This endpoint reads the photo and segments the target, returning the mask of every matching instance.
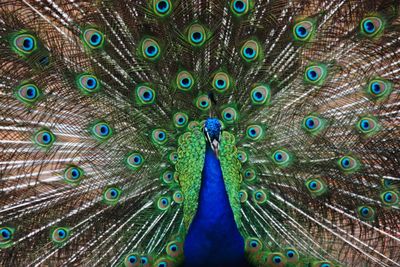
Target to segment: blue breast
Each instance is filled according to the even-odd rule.
[[[202,176],[202,181],[199,198],[199,204],[197,212],[189,229],[186,237],[184,246],[185,266],[189,267],[200,266],[245,266],[244,249],[244,241],[238,230],[231,207],[230,206],[222,174],[220,163],[218,159],[208,144],[207,146],[205,160]]]

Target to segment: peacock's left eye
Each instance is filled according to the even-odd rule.
[[[37,43],[36,39],[33,35],[27,34],[20,34],[14,37],[12,44],[14,49],[20,54],[24,55],[28,55],[35,51],[37,48]]]
[[[151,38],[147,38],[143,40],[141,44],[141,52],[144,58],[151,61],[156,61],[159,57],[161,54],[161,50],[159,45],[157,41]]]
[[[248,138],[255,141],[261,139],[261,138],[263,134],[263,130],[261,126],[257,125],[249,125],[246,130],[246,134]]]
[[[366,17],[368,18],[364,18],[361,22],[361,33],[364,35],[368,37],[374,37],[376,36],[383,31],[384,26],[382,21],[380,18],[376,17]]]
[[[251,182],[255,181],[256,177],[257,178],[255,170],[252,168],[248,168],[243,171],[244,180],[247,182]]]
[[[247,194],[246,190],[240,190],[238,194],[239,199],[241,203],[243,203],[247,201],[248,197],[248,192]]]
[[[288,262],[294,264],[292,263],[297,263],[299,260],[299,254],[297,250],[293,248],[286,248],[285,250],[285,254]]]
[[[258,204],[263,204],[267,202],[268,198],[268,196],[264,190],[260,189],[253,192],[253,200]]]
[[[248,0],[232,0],[231,3],[231,10],[235,15],[240,16],[247,14],[249,10],[249,4]]]
[[[110,188],[106,188],[103,193],[103,199],[104,203],[109,205],[113,205],[117,203],[121,195],[121,191],[122,192],[119,188],[115,187],[108,187]]]
[[[228,124],[231,124],[237,121],[238,119],[238,113],[236,109],[232,107],[227,107],[222,110],[221,114],[224,122]]]
[[[188,115],[186,113],[182,112],[178,112],[174,114],[173,118],[173,122],[175,126],[175,127],[180,128],[185,127],[187,125],[188,121]]]
[[[157,207],[161,210],[167,210],[170,206],[170,202],[171,204],[170,198],[165,196],[160,197],[157,201]]]
[[[100,83],[98,81],[97,77],[93,75],[89,74],[82,74],[78,76],[78,87],[81,91],[84,94],[88,95],[99,91],[100,87]]]
[[[190,44],[194,46],[198,47],[202,46],[205,42],[207,37],[205,28],[203,26],[199,24],[194,24],[190,26],[188,30],[188,39]]]
[[[51,236],[54,243],[59,244],[63,243],[64,242],[68,239],[69,235],[70,232],[68,228],[64,227],[57,227],[53,229],[52,232]]]
[[[92,126],[91,131],[92,135],[97,139],[101,141],[102,141],[106,140],[110,138],[112,134],[112,130],[110,126],[105,122],[99,122]]]
[[[312,65],[307,67],[306,66],[305,75],[305,81],[308,83],[316,85],[322,85],[326,77],[327,72],[325,67],[321,65]]]
[[[389,206],[393,206],[398,204],[399,202],[399,197],[398,193],[392,190],[388,191],[384,191],[381,195],[380,194],[381,200],[385,205]]]
[[[213,78],[212,85],[215,90],[220,93],[222,93],[226,91],[231,87],[231,83],[230,78],[228,74],[224,72],[217,72],[214,76]]]
[[[268,85],[264,84],[260,84],[260,85],[255,86],[252,90],[250,94],[251,96],[252,103],[258,105],[262,105],[268,103],[270,99],[270,89]]]
[[[246,252],[248,252],[253,253],[261,250],[263,246],[262,241],[255,237],[250,237],[246,239],[245,244],[245,248]]]
[[[373,221],[375,218],[376,214],[375,210],[372,207],[368,206],[359,206],[357,210],[358,215],[362,220],[369,221]]]
[[[38,100],[41,95],[41,93],[37,86],[33,84],[27,84],[20,86],[17,90],[17,99],[28,105],[30,105],[34,103]]]
[[[184,198],[182,193],[179,189],[177,192],[176,190],[173,194],[173,198],[174,202],[179,203],[177,204],[181,204],[184,200]]]
[[[259,52],[260,46],[258,42],[254,40],[247,40],[249,41],[245,42],[241,49],[241,55],[244,60],[248,62],[251,62],[257,59],[259,55]]]
[[[340,158],[338,162],[339,166],[343,172],[347,173],[351,173],[356,171],[359,169],[360,165],[359,161],[355,158],[351,156],[342,156],[344,157]]]
[[[192,75],[188,72],[186,71],[182,71],[178,73],[176,81],[177,82],[177,86],[180,90],[184,91],[188,91],[191,90],[194,84],[194,80]]]
[[[302,41],[306,41],[310,39],[314,30],[314,26],[312,22],[308,20],[304,20],[304,21],[299,22],[294,26],[293,31],[294,36],[295,40]]]
[[[144,161],[143,157],[140,153],[136,152],[129,153],[126,159],[126,163],[128,164],[128,167],[134,170],[137,170],[143,165]]]
[[[53,133],[49,130],[45,129],[41,129],[43,130],[40,130],[34,134],[34,141],[37,146],[44,148],[49,148],[54,143],[56,138],[55,137]]]
[[[325,181],[319,178],[309,178],[305,183],[307,189],[311,194],[313,196],[320,196],[326,193],[328,188],[327,187]]]
[[[170,0],[158,0],[154,1],[154,10],[155,14],[156,14],[161,17],[165,17],[165,16],[169,15],[172,9],[172,4]]]
[[[155,144],[162,145],[166,143],[167,141],[167,134],[165,130],[163,129],[156,129],[152,131],[152,140]]]
[[[84,173],[82,169],[78,167],[73,165],[68,167],[64,170],[64,176],[63,174],[64,179],[67,183],[74,184],[78,184],[81,180],[84,175]]]
[[[275,164],[282,167],[287,167],[290,163],[291,158],[290,154],[286,151],[281,149],[277,149],[272,155],[272,158]]]
[[[197,98],[196,103],[196,107],[203,111],[209,110],[211,106],[211,102],[208,96],[209,95],[201,95]]]
[[[86,30],[85,30],[83,34],[83,39],[86,44],[92,49],[96,49],[102,47],[104,43],[104,37],[103,33],[95,29],[91,28]]]
[[[143,84],[141,84],[137,86],[135,90],[136,92],[137,103],[140,105],[146,105],[153,104],[155,100],[156,95],[155,90],[147,85]]]

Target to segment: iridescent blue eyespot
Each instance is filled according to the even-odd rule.
[[[21,55],[28,55],[32,53],[33,51],[37,49],[37,42],[35,37],[29,34],[24,33],[15,36],[12,42],[12,45],[15,51]]]
[[[83,34],[83,39],[86,44],[92,49],[96,49],[102,47],[104,43],[104,37],[103,33],[94,28],[90,28],[90,29],[85,30]]]
[[[204,37],[203,36],[202,32],[195,31],[197,32],[193,32],[191,35],[191,40],[195,43],[200,43],[202,42]]]
[[[158,12],[163,14],[167,12],[168,11],[170,6],[168,1],[164,0],[159,1],[156,5],[156,7]]]

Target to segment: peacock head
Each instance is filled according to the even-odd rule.
[[[209,143],[214,152],[217,153],[218,151],[221,134],[221,124],[219,120],[215,118],[214,118],[209,117],[205,122],[204,128],[204,132]]]

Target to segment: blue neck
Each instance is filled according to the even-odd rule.
[[[244,258],[244,241],[237,228],[226,190],[219,161],[209,145],[207,146],[204,165],[202,175],[202,180],[199,197],[199,203],[197,212],[189,228],[184,244],[185,266],[243,266]]]

